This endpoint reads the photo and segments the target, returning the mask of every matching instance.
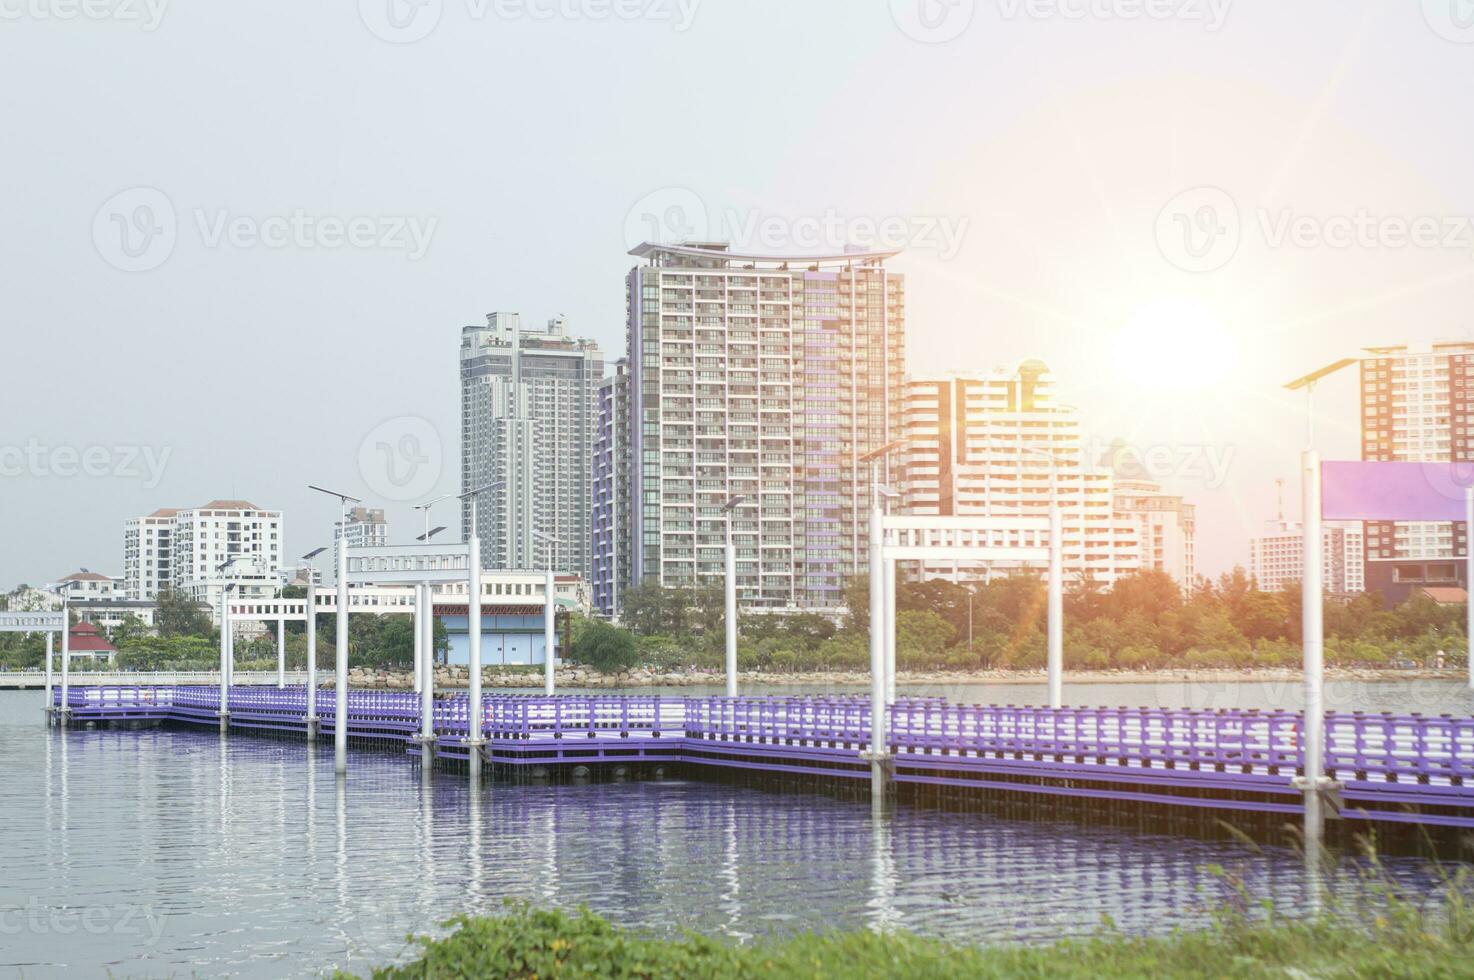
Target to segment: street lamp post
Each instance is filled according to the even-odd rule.
[[[724,576],[726,697],[736,697],[738,692],[737,672],[738,612],[736,594],[736,551],[732,534],[732,522],[735,509],[747,500],[746,495],[730,496],[721,509],[725,520]]]
[[[429,630],[425,629],[420,616],[428,616],[433,624],[434,609],[432,585],[428,581],[416,586],[416,626],[414,688],[421,696],[421,706],[422,718],[429,718],[433,710],[433,625]],[[431,510],[435,504],[455,496],[455,494],[443,494],[414,507],[423,512],[425,532],[416,537],[418,541],[428,544],[436,533],[446,530],[445,526],[431,527]],[[422,751],[428,751],[432,741],[425,740],[432,734],[431,726],[423,725],[421,735]],[[431,689],[429,695],[425,694],[427,688]]]
[[[1057,454],[1032,447],[1019,445],[1020,452],[1031,453],[1049,460],[1051,465],[1050,474],[1048,573],[1046,605],[1048,697],[1050,708],[1062,708],[1063,638],[1063,525],[1058,488],[1058,465],[1060,458]]]
[[[869,463],[871,478],[871,506],[868,543],[869,559],[871,688],[871,726],[869,750],[861,756],[871,763],[873,803],[880,804],[884,802],[889,787],[890,763],[886,722],[888,654],[887,631],[894,627],[886,615],[887,600],[884,546],[884,517],[881,504],[882,488],[877,467],[889,453],[907,444],[908,440],[902,439],[890,442],[858,458],[856,463]]]
[[[229,695],[233,662],[232,631],[229,602],[229,596],[236,583],[228,582],[222,584],[220,611],[220,657],[221,655],[219,706],[218,712],[220,731],[223,736],[229,732]],[[216,569],[220,572],[228,563]]]
[[[362,503],[361,499],[309,484],[310,489],[338,498],[340,502],[339,544],[337,556],[335,662],[335,691],[334,740],[335,774],[345,776],[347,772],[348,696],[348,659],[349,607],[347,513],[349,503]]]
[[[552,553],[550,548],[548,564],[545,573],[545,611],[544,634],[545,645],[544,658],[544,687],[546,696],[552,696],[555,692],[555,664],[554,660],[556,644],[556,585]],[[562,544],[561,540],[544,532],[533,530],[533,536],[551,546]]]
[[[317,628],[315,567],[311,562],[327,549],[320,547],[303,556],[298,567],[307,567],[306,604],[306,645],[307,667],[306,692],[306,719],[309,741],[316,741],[320,726],[317,710],[317,675],[316,648]]]
[[[482,707],[481,644],[482,621],[481,568],[477,505],[477,495],[498,485],[494,483],[460,494],[460,499],[471,501],[471,517],[468,538],[468,734],[466,741],[468,752],[468,770],[471,777],[479,779],[482,760]]]
[[[1302,741],[1303,751],[1303,775],[1298,783],[1304,794],[1304,832],[1307,861],[1317,861],[1324,830],[1324,806],[1326,794],[1335,790],[1334,781],[1325,776],[1324,755],[1323,649],[1324,645],[1323,623],[1324,583],[1322,527],[1321,464],[1315,441],[1313,402],[1314,387],[1321,379],[1359,362],[1354,357],[1341,360],[1286,385],[1287,390],[1306,392],[1307,445],[1301,460],[1303,521],[1302,641],[1305,694]]]
[[[69,665],[70,655],[69,636],[70,632],[69,613],[69,587],[65,582],[56,584],[55,590],[61,602],[61,633],[60,646],[61,656],[60,677],[61,687],[60,702],[55,711],[60,727],[65,728],[70,711],[69,698]],[[46,689],[48,714],[52,711],[52,676],[51,669],[52,647],[51,634],[47,633]]]

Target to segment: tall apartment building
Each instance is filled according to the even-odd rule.
[[[346,521],[335,522],[334,539],[334,569],[338,568],[339,551],[345,538],[349,548],[374,547],[387,546],[388,524],[383,510],[357,506],[348,511]]]
[[[629,413],[630,379],[627,359],[615,361],[613,374],[602,381],[598,393],[598,426],[593,457],[592,546],[592,599],[594,608],[606,616],[614,616],[619,607],[619,597],[628,585],[630,572],[628,522],[630,417]]]
[[[131,518],[125,522],[124,547],[124,594],[127,599],[135,601],[147,601],[155,599],[160,592],[169,589],[172,583],[172,537],[177,509],[163,508],[143,517]]]
[[[1362,456],[1364,460],[1459,462],[1474,460],[1474,343],[1439,343],[1420,348],[1401,346],[1366,349],[1360,366],[1361,391]],[[1366,587],[1393,602],[1403,602],[1414,590],[1427,586],[1464,584],[1464,561],[1469,535],[1464,523],[1410,522],[1366,522]]]
[[[1301,582],[1304,572],[1303,524],[1280,519],[1267,523],[1263,534],[1250,539],[1249,571],[1263,591],[1278,591]],[[1322,526],[1324,588],[1329,595],[1348,595],[1365,591],[1363,529],[1358,523],[1328,522]]]
[[[899,433],[905,331],[903,278],[883,266],[896,252],[856,250],[833,256],[760,256],[733,253],[725,243],[641,244],[630,252],[643,261],[626,276],[630,389],[630,580],[682,587],[721,579],[727,518],[721,508],[734,495],[746,498],[732,515],[739,599],[746,607],[833,608],[841,605],[844,580],[867,567],[869,468],[858,459]]]
[[[283,519],[281,511],[267,511],[245,500],[214,500],[200,507],[179,509],[175,514],[171,542],[171,588],[208,606],[212,611],[218,609],[221,591],[227,584],[234,584],[237,590],[234,594],[249,597],[270,597],[276,593],[283,553]]]
[[[1047,518],[1052,500],[1057,496],[1063,519],[1063,557],[1067,581],[1090,579],[1107,585],[1141,566],[1136,520],[1116,514],[1112,472],[1090,460],[1074,409],[1054,402],[1054,380],[1044,362],[1030,359],[994,373],[912,378],[905,385],[902,435],[909,443],[899,454],[901,506],[906,514],[1030,518]],[[941,578],[958,582],[991,580],[1025,571],[1044,573],[1044,568],[1007,561],[917,563],[907,572],[922,579]]]
[[[1132,521],[1135,526],[1142,569],[1164,572],[1184,588],[1191,587],[1196,579],[1195,552],[1195,504],[1187,503],[1183,496],[1166,493],[1161,485],[1153,481],[1124,479],[1117,475],[1114,485],[1116,515]]]
[[[485,326],[467,326],[462,330],[460,353],[462,397],[462,491],[491,486],[476,501],[475,511],[484,567],[498,569],[552,569],[590,577],[592,459],[596,429],[597,393],[604,371],[603,354],[594,341],[567,337],[563,318],[551,319],[544,331],[524,330],[518,313],[491,313]],[[473,508],[469,500],[463,504],[462,530],[468,536]]]

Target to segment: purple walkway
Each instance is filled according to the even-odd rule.
[[[940,698],[900,699],[890,712],[889,739],[897,781],[1225,809],[1299,813],[1301,797],[1291,784],[1301,764],[1298,712],[954,705]],[[869,700],[858,696],[749,697],[491,695],[483,703],[486,758],[494,764],[532,766],[626,761],[671,762],[841,778],[869,778],[859,754],[868,748]],[[1327,715],[1327,773],[1344,784],[1345,817],[1474,828],[1474,718],[1352,713]],[[214,687],[75,687],[68,699],[73,721],[168,721],[218,725],[219,689]],[[418,696],[410,692],[349,691],[348,725],[351,738],[401,741],[418,753],[410,738],[420,729]],[[232,727],[305,732],[305,689],[233,688],[228,699]],[[465,759],[468,698],[450,694],[435,701],[437,754]],[[317,701],[324,736],[335,730],[334,697],[323,691]]]

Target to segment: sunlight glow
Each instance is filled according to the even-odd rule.
[[[1196,301],[1170,296],[1135,309],[1114,341],[1112,348],[1118,373],[1125,383],[1156,389],[1197,389],[1219,383],[1231,372],[1238,359],[1234,338],[1223,322],[1206,307]]]

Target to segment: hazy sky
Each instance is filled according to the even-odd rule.
[[[43,581],[82,566],[121,575],[123,519],[161,507],[239,496],[286,512],[288,555],[329,543],[337,505],[305,488],[321,482],[389,506],[394,540],[408,540],[415,501],[458,485],[458,330],[493,310],[519,311],[534,324],[556,314],[620,355],[629,240],[653,224],[773,250],[878,232],[904,243],[911,370],[985,369],[1030,355],[1047,361],[1097,437],[1151,449],[1169,483],[1199,502],[1200,569],[1213,574],[1246,560],[1247,536],[1275,514],[1275,477],[1295,480],[1304,402],[1279,393],[1281,383],[1363,346],[1470,336],[1474,272],[1474,138],[1466,103],[1474,81],[1474,4],[1466,0],[924,0],[382,0],[232,4],[154,0],[0,0],[0,309],[5,367],[0,406],[0,585]],[[1322,447],[1330,457],[1356,456],[1355,384],[1349,376],[1324,385]]]

